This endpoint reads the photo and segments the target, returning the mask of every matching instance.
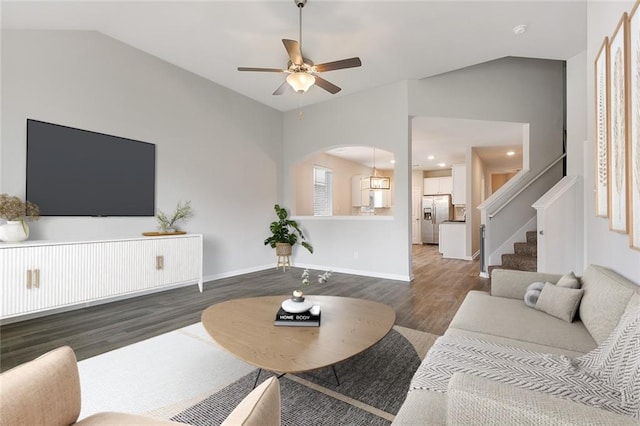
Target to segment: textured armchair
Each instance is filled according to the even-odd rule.
[[[49,352],[36,359],[9,370],[0,375],[0,426],[66,426],[74,424],[81,425],[176,425],[183,424],[147,417],[123,413],[108,412],[95,414],[82,420],[78,421],[81,405],[80,384],[76,358],[72,348],[65,346]],[[253,390],[234,410],[222,425],[280,425],[280,395],[278,379],[272,377]]]

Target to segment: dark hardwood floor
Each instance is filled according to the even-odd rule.
[[[235,298],[268,295],[286,295],[299,286],[302,269],[294,268],[285,272],[273,269],[215,281],[204,285],[204,293],[199,293],[196,285],[38,318],[0,326],[0,371],[5,370],[36,357],[56,347],[68,345],[74,349],[79,360],[84,359],[198,322],[202,311],[212,304]],[[435,246],[413,246],[414,278],[412,283],[335,273],[327,284],[315,284],[305,289],[305,293],[343,296],[368,299],[384,303],[396,309],[396,325],[442,335],[469,290],[489,290],[489,280],[478,277],[479,267],[478,262],[442,259]],[[316,278],[318,271],[312,271],[312,279]]]

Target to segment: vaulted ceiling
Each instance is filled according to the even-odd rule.
[[[319,63],[357,56],[363,61],[361,67],[323,73],[322,77],[343,88],[338,94],[332,95],[315,86],[302,95],[289,91],[277,97],[271,94],[284,81],[286,73],[237,72],[237,66],[286,68],[288,57],[281,40],[285,38],[297,40],[299,11],[294,0],[170,1],[85,0],[81,1],[2,1],[1,20],[3,29],[87,30],[100,32],[280,111],[287,111],[402,80],[419,79],[507,56],[567,60],[586,49],[586,2],[578,0],[564,1],[443,1],[309,0],[303,10],[303,55]],[[445,134],[441,130],[453,124],[438,120],[413,120],[413,159],[422,163],[413,169],[432,169],[438,166],[426,164],[427,152],[440,151],[440,161],[450,163],[460,162],[464,143],[476,146],[489,144],[471,140],[481,134],[499,141],[503,135],[518,133],[511,125],[464,123],[456,132]],[[523,34],[515,34],[513,29],[521,24],[527,27]],[[485,133],[495,130],[495,137]]]
[[[274,108],[284,111],[402,80],[419,79],[506,56],[515,56],[565,60],[586,49],[586,1],[413,1],[309,0],[303,11],[303,55],[319,63],[357,56],[362,60],[362,67],[323,73],[322,77],[341,87],[342,91],[334,96],[315,86],[302,96],[291,91],[275,97],[271,94],[284,80],[285,74],[237,72],[237,66],[286,68],[288,57],[282,43],[283,38],[298,40],[298,9],[293,0],[231,1],[101,1],[95,0],[73,1],[2,1],[2,28],[14,29],[95,30],[135,47]],[[512,30],[519,25],[526,25],[526,33],[516,36]]]

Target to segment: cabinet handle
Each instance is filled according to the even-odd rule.
[[[31,270],[27,270],[26,279],[26,285],[27,289],[31,289],[32,287],[32,275]]]
[[[156,256],[156,269],[158,270],[162,270],[164,267],[164,257],[162,256]]]
[[[34,284],[35,288],[39,288],[40,284],[39,283],[40,277],[40,273],[39,269],[35,269],[34,272]]]

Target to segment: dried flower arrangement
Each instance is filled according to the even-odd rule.
[[[186,223],[189,219],[193,217],[193,212],[190,200],[183,203],[179,202],[173,214],[170,218],[159,209],[156,216],[160,228],[162,232],[171,232],[177,230],[179,225]]]
[[[326,283],[332,274],[332,270],[328,270],[323,273],[318,275],[317,282],[320,283]],[[301,276],[302,280],[301,287],[305,287],[311,285],[309,278],[309,270],[305,269]],[[296,289],[298,290],[293,291],[293,301],[300,301],[304,300],[303,296],[304,294],[301,289]]]
[[[38,220],[40,213],[38,206],[29,201],[22,201],[18,196],[10,196],[5,193],[0,194],[0,218],[10,221],[27,221]]]

